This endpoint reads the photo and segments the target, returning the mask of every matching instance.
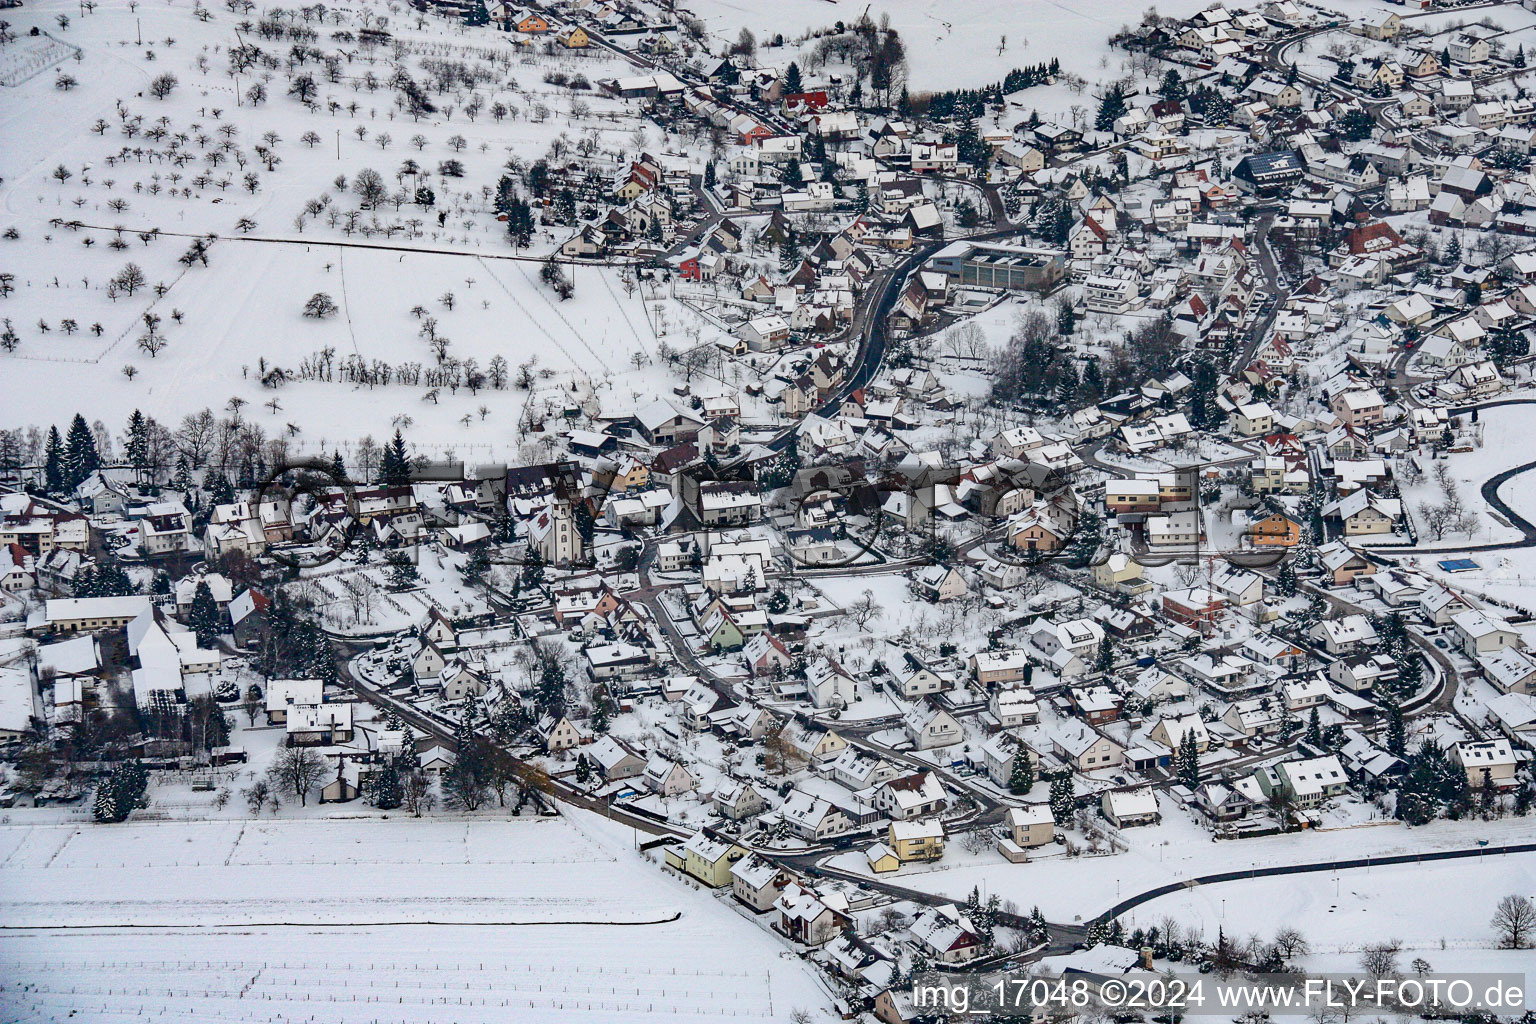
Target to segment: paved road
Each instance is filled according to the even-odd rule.
[[[1405,715],[1429,712],[1454,711],[1454,701],[1459,684],[1459,672],[1447,653],[1435,645],[1433,641],[1410,630],[1407,637],[1440,669],[1438,684],[1427,692],[1404,701],[1401,707]],[[1374,615],[1374,611],[1344,598],[1308,580],[1297,580],[1301,589],[1318,597],[1348,614]]]
[[[1331,861],[1281,865],[1213,873],[1163,885],[1118,901],[1096,920],[1106,922],[1132,909],[1165,895],[1200,886],[1271,876],[1324,872],[1402,864],[1414,864],[1445,860],[1536,852],[1536,842],[1505,845],[1425,852],[1414,854],[1382,855]]]
[[[1259,348],[1270,335],[1270,330],[1280,311],[1285,292],[1282,276],[1268,241],[1268,236],[1275,212],[1266,210],[1258,219],[1254,239],[1254,247],[1257,253],[1260,272],[1272,301],[1268,311],[1263,318],[1255,323],[1244,346],[1235,357],[1229,371],[1234,375],[1239,374],[1252,362]]]

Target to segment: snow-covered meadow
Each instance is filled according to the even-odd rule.
[[[1220,927],[1271,936],[1283,927],[1295,927],[1307,936],[1315,954],[1359,951],[1362,946],[1399,938],[1407,951],[1421,951],[1436,969],[1445,970],[1434,950],[1489,951],[1498,939],[1489,923],[1498,899],[1509,893],[1528,894],[1536,890],[1536,857],[1529,855],[1488,857],[1471,868],[1465,860],[1418,865],[1398,865],[1334,873],[1282,876],[1196,887],[1143,904],[1133,912],[1136,923],[1146,927],[1168,915],[1212,940]]]
[[[340,1024],[392,1021],[658,1021],[703,1016],[777,1020],[826,1001],[809,970],[719,897],[660,880],[658,867],[633,850],[630,831],[576,811],[572,818],[499,821],[324,819],[94,826],[0,825],[4,869],[0,887],[0,958],[8,981],[0,995],[0,1017],[45,1019],[138,1020],[173,1012],[208,1020],[266,1021],[311,1016]]]

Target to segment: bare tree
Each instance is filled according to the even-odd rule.
[[[434,804],[434,799],[431,791],[432,783],[426,773],[418,768],[402,772],[401,777],[402,803],[414,817],[420,817],[426,812],[431,810]]]
[[[1504,897],[1499,901],[1491,923],[1499,934],[1500,949],[1525,949],[1532,945],[1533,934],[1536,934],[1536,906],[1528,897],[1512,894]]]
[[[1367,946],[1362,950],[1359,961],[1361,969],[1373,978],[1379,979],[1396,975],[1398,968],[1398,958],[1402,945],[1401,940],[1394,939],[1387,942]]]
[[[884,608],[875,601],[872,589],[865,589],[857,600],[849,604],[846,610],[848,617],[863,631],[870,620],[880,615]]]
[[[1274,940],[1275,947],[1285,959],[1291,959],[1298,956],[1306,955],[1309,951],[1309,945],[1302,933],[1298,929],[1291,927],[1285,927],[1277,931]]]
[[[291,747],[280,750],[274,760],[268,774],[272,786],[278,789],[291,790],[303,806],[307,801],[308,792],[321,782],[327,775],[327,765],[324,757],[315,751],[304,747]]]

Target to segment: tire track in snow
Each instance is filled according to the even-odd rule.
[[[360,360],[362,359],[350,313],[350,305],[347,288],[344,255],[344,249],[337,248],[337,261],[342,297],[343,310],[355,355]]]
[[[640,348],[644,350],[646,346],[645,342],[633,324],[614,290],[611,282],[606,274],[599,275],[612,299],[616,308],[630,330]]]
[[[518,266],[519,271],[538,297],[549,307],[551,312],[566,326],[582,345],[607,372],[612,373],[612,367],[588,344],[583,336],[583,332],[579,330],[570,322],[542,289],[538,287],[538,282],[529,277],[524,267]]]
[[[562,343],[549,332],[543,325],[518,299],[512,291],[494,272],[484,259],[476,257],[494,282],[500,287],[512,303],[527,319],[529,323],[549,340],[561,352],[574,368],[579,368],[581,364]],[[591,350],[582,340],[583,346]],[[593,358],[597,358],[596,353],[592,353]]]

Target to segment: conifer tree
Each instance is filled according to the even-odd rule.
[[[374,806],[383,810],[390,810],[400,807],[403,801],[402,785],[398,769],[390,762],[374,773],[371,784],[371,799]]]
[[[1075,805],[1074,796],[1074,783],[1070,774],[1063,774],[1052,780],[1050,790],[1050,807],[1053,819],[1058,826],[1063,826],[1071,821]]]
[[[1176,772],[1181,782],[1192,790],[1199,785],[1199,753],[1193,729],[1187,729],[1179,744],[1176,760]]]
[[[796,62],[791,62],[786,71],[784,79],[784,92],[788,94],[797,94],[803,92],[802,74]]]
[[[196,586],[189,614],[189,623],[196,634],[198,647],[212,648],[222,630],[221,615],[207,581],[201,581]]]
[[[65,441],[64,458],[64,485],[67,490],[72,490],[99,468],[100,462],[95,437],[82,415],[77,413],[72,422]]]
[[[1032,789],[1035,780],[1033,766],[1027,751],[1021,748],[1015,752],[1013,763],[1008,782],[1009,792],[1015,795],[1025,795]]]
[[[136,477],[142,481],[149,469],[149,420],[136,408],[129,418],[125,451],[125,455],[130,465],[135,471]]]
[[[1388,718],[1386,736],[1386,746],[1389,753],[1399,757],[1404,756],[1406,749],[1406,733],[1403,713],[1400,706],[1396,700],[1392,700],[1387,704]]]
[[[387,486],[402,486],[409,483],[411,470],[409,454],[401,432],[398,428],[384,450],[380,466],[379,482]]]
[[[64,448],[57,427],[51,425],[45,445],[44,474],[44,486],[47,493],[58,493],[64,490]]]

